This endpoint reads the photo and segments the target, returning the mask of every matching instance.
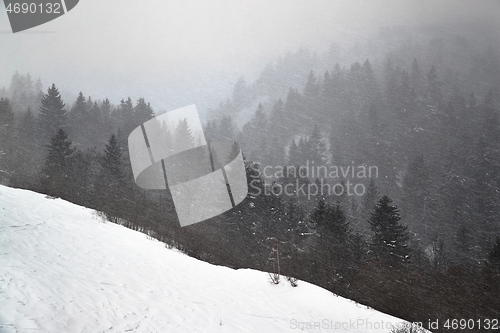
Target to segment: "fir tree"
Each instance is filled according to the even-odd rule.
[[[138,126],[143,123],[155,117],[154,112],[150,104],[145,102],[144,98],[139,98],[135,107],[134,106],[134,111],[135,125]]]
[[[15,155],[14,153],[15,172],[12,173],[11,178],[11,185],[18,187],[26,187],[37,183],[40,170],[40,160],[43,160],[40,145],[36,138],[36,120],[29,107],[24,116],[22,117],[17,130],[16,136]]]
[[[81,145],[87,146],[87,142],[91,136],[91,133],[88,132],[90,126],[88,126],[91,121],[90,116],[89,109],[92,105],[88,105],[84,95],[80,92],[68,116],[68,122],[71,129],[71,133],[70,134],[74,142]]]
[[[316,124],[307,142],[307,148],[309,151],[305,154],[309,156],[307,159],[311,165],[314,163],[314,165],[319,166],[323,165],[327,158],[327,150],[318,126]]]
[[[177,152],[179,152],[193,148],[195,143],[193,135],[191,130],[186,119],[181,120],[180,119],[174,134],[175,138],[175,148]]]
[[[7,98],[0,98],[0,129],[1,133],[5,133],[7,131],[11,128],[12,128],[14,120],[14,114],[12,106],[10,102]]]
[[[70,191],[67,187],[70,173],[71,171],[71,158],[74,152],[75,151],[71,148],[72,142],[68,138],[68,136],[63,129],[59,129],[55,136],[51,138],[50,145],[48,145],[48,153],[43,170],[45,178],[41,181],[49,195],[60,196]]]
[[[365,222],[366,221],[368,220],[370,216],[372,211],[374,210],[375,206],[379,200],[379,193],[377,187],[373,178],[371,178],[370,181],[369,185],[366,192],[363,197],[362,202],[362,218]]]
[[[346,216],[343,210],[340,205],[336,204],[328,208],[327,218],[327,222],[325,226],[325,230],[333,237],[334,241],[338,244],[346,244],[348,240],[349,234],[349,224]]]
[[[221,119],[219,129],[219,135],[222,140],[226,141],[230,141],[234,140],[235,136],[235,129],[231,116],[223,116]]]
[[[137,126],[134,116],[134,108],[130,96],[127,100],[121,99],[120,104],[115,111],[116,115],[113,117],[117,119],[118,126],[124,133],[127,137],[131,131]]]
[[[409,223],[413,223],[412,227],[419,232],[425,233],[426,230],[430,222],[433,222],[434,215],[432,201],[432,184],[428,170],[425,164],[423,155],[419,155],[415,159],[408,167],[407,171],[403,179],[403,189],[404,193],[403,200],[403,215],[408,219]]]
[[[295,141],[295,139],[292,139],[292,140],[289,147],[288,152],[287,160],[287,164],[293,166],[297,166],[299,163],[298,155],[299,155],[298,147]]]
[[[324,199],[321,199],[313,210],[310,216],[310,219],[311,227],[315,229],[319,232],[324,228],[327,223],[328,219],[328,207]]]
[[[117,217],[124,213],[125,207],[123,207],[123,198],[128,195],[124,192],[126,189],[125,175],[126,171],[125,171],[122,153],[122,148],[117,137],[113,133],[104,148],[104,155],[101,157],[100,162],[101,169],[98,178],[98,183],[96,184],[97,194],[97,204],[101,210],[110,216]]]
[[[113,109],[113,107],[110,102],[108,98],[107,98],[103,101],[102,101],[99,107],[101,111],[101,118],[103,122],[103,128],[105,128],[105,131],[107,135],[112,132],[117,130],[112,125],[110,116],[111,116]]]
[[[398,208],[392,205],[392,200],[388,197],[384,196],[380,200],[369,220],[370,226],[374,234],[372,238],[371,248],[373,252],[377,257],[391,266],[400,263],[409,261],[410,255],[410,250],[408,246],[409,236],[407,228],[400,223],[400,217]]]
[[[105,146],[104,151],[104,156],[101,164],[106,175],[115,179],[119,179],[123,176],[122,165],[123,164],[122,159],[122,154],[121,149],[116,138],[114,134],[112,134],[108,142]]]
[[[67,113],[65,109],[65,105],[55,84],[52,85],[42,99],[40,108],[40,112],[38,116],[39,127],[40,129],[43,142],[47,142],[56,135],[59,129],[66,129]]]
[[[413,88],[418,96],[422,93],[422,76],[419,64],[418,63],[417,59],[413,59],[412,66],[410,76],[410,80],[412,88]]]
[[[314,72],[311,70],[309,74],[308,79],[306,85],[304,89],[304,96],[314,98],[312,97],[317,97],[319,92],[319,87]]]
[[[0,179],[6,175],[10,176],[11,172],[14,168],[13,164],[14,152],[13,145],[15,144],[14,133],[14,115],[11,104],[8,99],[4,98],[0,98]]]
[[[442,94],[435,67],[433,65],[427,76],[427,97],[430,103],[434,106],[439,106],[441,102],[442,98]]]

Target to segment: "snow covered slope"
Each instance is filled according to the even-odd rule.
[[[296,289],[287,284],[271,285],[267,273],[251,270],[235,270],[206,263],[189,257],[175,250],[166,249],[163,243],[147,239],[146,235],[111,223],[104,223],[94,217],[91,210],[57,199],[48,199],[37,193],[0,186],[0,332],[46,332],[55,333],[78,332],[257,332],[388,332],[387,323],[401,323],[401,320],[373,310],[333,294],[316,286],[300,281]]]

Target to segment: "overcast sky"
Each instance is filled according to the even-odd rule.
[[[119,98],[130,96],[135,99],[142,95],[158,109],[168,109],[191,104],[205,96],[218,100],[226,97],[227,87],[241,74],[255,73],[268,61],[303,46],[322,52],[336,39],[369,31],[383,24],[411,24],[430,21],[462,20],[482,20],[495,22],[499,28],[500,6],[497,0],[440,1],[352,0],[337,1],[329,0],[251,0],[245,1],[223,0],[80,0],[79,4],[67,14],[44,25],[16,34],[11,33],[5,8],[0,5],[0,87],[8,85],[15,70],[41,78],[46,87],[53,82],[62,89],[77,94],[80,90],[97,98],[109,97],[116,104]]]

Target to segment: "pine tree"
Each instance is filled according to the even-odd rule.
[[[399,68],[396,67],[393,62],[389,57],[384,64],[384,72],[385,94],[386,102],[388,106],[392,109],[398,104],[398,83],[401,76]]]
[[[180,119],[174,134],[175,148],[177,152],[179,152],[193,148],[195,143],[193,135],[191,130],[186,119],[181,120]]]
[[[29,107],[24,116],[22,117],[16,132],[16,141],[14,153],[15,172],[11,173],[11,186],[26,188],[37,183],[40,170],[40,163],[43,159],[40,144],[37,140],[36,135],[36,120]]]
[[[101,114],[101,118],[103,121],[103,128],[105,128],[106,135],[114,131],[116,131],[116,129],[111,123],[111,117],[110,119],[113,109],[113,107],[110,102],[108,98],[106,98],[100,105]]]
[[[297,144],[293,138],[289,146],[287,160],[287,164],[291,166],[297,166],[299,165],[299,161],[298,157],[299,153]]]
[[[212,121],[208,121],[204,128],[204,133],[206,141],[218,141],[219,139],[219,134],[217,122],[214,120],[210,120]]]
[[[106,175],[115,180],[121,179],[123,175],[122,166],[122,154],[121,149],[116,138],[114,134],[112,134],[108,142],[105,146],[104,151],[104,156],[101,164],[104,171]]]
[[[379,193],[377,187],[373,178],[371,178],[370,183],[365,194],[364,195],[362,201],[362,217],[363,221],[367,221],[370,217],[372,211],[374,210],[375,206],[379,200]]]
[[[4,133],[9,130],[13,126],[14,120],[14,114],[12,106],[10,102],[7,98],[0,98],[0,133]]]
[[[12,141],[13,128],[14,122],[14,114],[12,106],[10,102],[7,98],[0,98],[0,152],[2,149],[6,149],[6,144]]]
[[[369,105],[378,102],[379,98],[379,92],[374,71],[368,59],[364,63],[361,69],[361,77],[364,99],[365,99],[364,104]]]
[[[35,133],[36,129],[36,120],[30,108],[29,107],[21,121],[19,128],[19,129],[22,135],[30,139],[34,140]]]
[[[240,78],[239,78],[235,85],[233,90],[232,101],[235,107],[237,108],[241,108],[247,106],[252,99],[252,91],[250,87],[248,87],[246,80],[242,77]]]
[[[101,168],[96,186],[96,195],[98,208],[110,216],[117,217],[124,213],[123,200],[127,195],[124,191],[126,191],[125,173],[126,172],[122,154],[122,148],[117,137],[113,133],[104,148],[104,154],[100,160],[100,164]]]
[[[442,94],[435,67],[433,65],[427,76],[427,97],[429,101],[432,105],[436,107],[439,106],[442,100]]]
[[[369,220],[370,226],[375,235],[372,237],[371,250],[376,256],[384,262],[392,266],[400,263],[409,261],[410,257],[410,250],[408,246],[409,236],[407,228],[400,223],[400,217],[398,208],[392,205],[392,200],[388,197],[384,196],[380,200]]]
[[[45,176],[42,180],[42,182],[48,194],[59,197],[69,192],[71,189],[67,188],[69,176],[71,171],[71,158],[74,152],[75,151],[71,148],[72,142],[68,138],[68,136],[63,129],[59,129],[55,136],[51,138],[50,145],[48,145],[48,155],[45,161],[45,165],[43,169]]]
[[[109,135],[108,130],[109,132],[108,124],[100,107],[98,103],[94,102],[91,106],[89,104],[88,114],[89,112],[89,124],[87,141],[90,147],[100,147],[105,144],[107,140]]]
[[[403,189],[404,193],[403,200],[403,215],[411,225],[413,229],[422,234],[422,236],[430,236],[430,234],[424,235],[427,229],[434,219],[433,202],[432,184],[428,169],[425,164],[423,155],[418,155],[410,164],[403,179]]]
[[[327,150],[318,126],[315,125],[312,133],[309,138],[307,142],[307,146],[308,152],[306,152],[307,159],[312,166],[313,162],[315,166],[319,166],[323,165],[326,161],[327,157]]]
[[[89,109],[92,105],[88,105],[84,95],[80,92],[68,116],[68,122],[71,129],[71,133],[70,134],[73,140],[72,141],[80,145],[87,146],[87,142],[91,136],[91,133],[88,132],[89,128],[88,124],[91,121],[90,116]]]
[[[298,151],[297,160],[298,165],[305,166],[309,157],[308,155],[309,151],[309,146],[307,138],[300,137],[300,138],[297,145]]]
[[[124,135],[128,136],[131,131],[137,126],[134,116],[134,108],[130,97],[125,101],[123,98],[120,102],[120,104],[115,111],[113,117],[117,119],[118,127],[123,131]]]
[[[412,66],[410,76],[411,85],[412,87],[415,91],[417,95],[421,94],[423,89],[422,86],[422,77],[420,68],[417,59],[413,59]]]
[[[306,85],[304,89],[304,96],[312,98],[317,97],[319,92],[319,86],[317,82],[317,80],[313,71],[311,70],[309,74],[308,79]]]
[[[227,157],[226,157],[224,165],[228,164],[234,160],[239,154],[240,150],[238,144],[235,142],[233,142],[233,143]]]
[[[67,114],[65,109],[65,105],[55,84],[52,85],[42,99],[40,108],[40,112],[38,116],[39,127],[41,136],[43,142],[49,142],[52,137],[57,134],[58,130],[66,128]]]
[[[266,147],[263,158],[263,161],[269,165],[275,166],[282,165],[285,161],[285,152],[284,148],[279,143],[278,134],[272,128],[272,136],[270,136],[270,145],[265,145]]]
[[[319,232],[321,232],[327,223],[328,219],[328,207],[324,199],[321,199],[313,210],[310,216],[310,221],[312,229],[313,228]]]
[[[139,98],[135,107],[134,106],[134,111],[135,125],[138,126],[147,121],[155,117],[154,112],[150,104],[145,102],[144,98]]]
[[[332,205],[328,208],[327,218],[327,222],[325,226],[325,230],[329,233],[337,244],[346,244],[348,240],[349,234],[349,224],[346,216],[343,210],[340,205],[336,204]]]
[[[7,175],[10,176],[12,171],[14,167],[13,162],[13,154],[15,141],[14,136],[14,114],[9,100],[5,98],[0,98],[0,180]]]
[[[219,131],[220,138],[225,141],[230,141],[234,140],[235,136],[235,129],[231,116],[223,116],[220,122]]]

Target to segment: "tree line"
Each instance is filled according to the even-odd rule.
[[[40,95],[37,108],[20,104],[11,95],[0,98],[0,180],[11,186],[30,189],[101,211],[110,220],[147,233],[200,259],[236,268],[245,267],[272,271],[275,254],[279,248],[281,274],[310,282],[393,315],[413,321],[468,317],[483,318],[498,316],[499,303],[500,245],[498,226],[499,143],[498,104],[495,89],[489,89],[480,102],[473,92],[467,95],[457,89],[450,93],[439,77],[437,68],[432,66],[424,76],[416,59],[408,70],[395,65],[389,58],[380,73],[375,72],[368,60],[361,64],[355,63],[348,69],[337,65],[320,79],[311,71],[301,91],[291,87],[284,98],[278,97],[268,105],[259,103],[252,119],[239,131],[228,114],[205,124],[205,134],[209,140],[237,140],[244,152],[248,182],[268,195],[248,196],[242,204],[211,220],[180,229],[169,191],[145,191],[135,185],[128,160],[127,137],[131,130],[155,116],[153,108],[142,98],[134,102],[128,97],[115,106],[108,100],[96,101],[80,93],[70,107],[66,106],[56,86],[52,85]],[[319,181],[300,174],[265,180],[260,171],[265,165],[298,166],[306,161],[329,165],[367,163],[379,166],[382,178],[366,180],[366,193],[360,198],[346,195],[305,197],[277,195],[271,188],[293,182],[307,184]],[[186,124],[182,131],[195,140]],[[18,90],[28,89],[25,83]]]

